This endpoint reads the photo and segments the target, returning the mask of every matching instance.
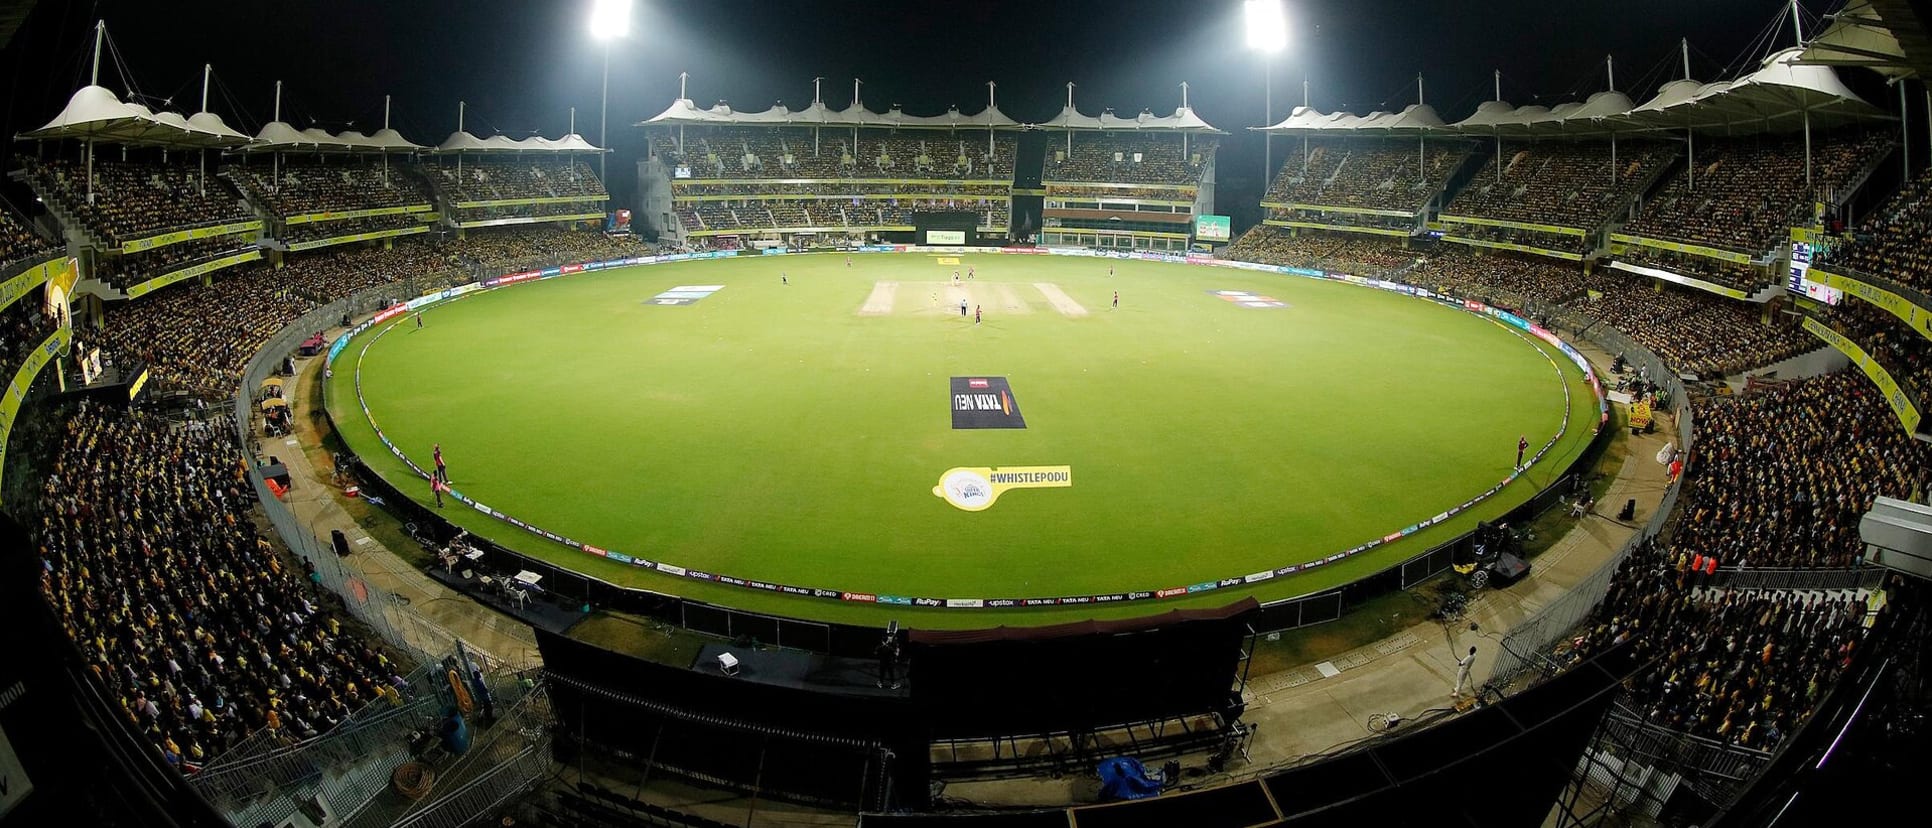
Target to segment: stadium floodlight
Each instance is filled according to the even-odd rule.
[[[1287,45],[1287,25],[1286,16],[1280,0],[1245,0],[1244,9],[1246,43],[1249,48],[1264,55],[1272,55],[1285,49]]]
[[[629,34],[632,0],[594,0],[588,22],[589,32],[593,38],[602,41],[621,39]]]
[[[1261,55],[1263,65],[1265,105],[1265,126],[1272,126],[1272,64],[1274,55],[1286,49],[1288,36],[1286,16],[1281,0],[1244,0],[1244,16],[1246,43],[1249,49]],[[1274,172],[1272,168],[1272,133],[1264,133],[1264,155],[1263,188],[1268,187]]]
[[[601,42],[604,46],[599,138],[599,178],[607,181],[607,159],[609,152],[607,139],[609,70],[611,49],[613,42],[629,34],[632,0],[594,0],[588,23],[588,28],[592,38]]]

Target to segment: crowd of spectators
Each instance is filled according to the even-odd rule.
[[[1582,255],[1589,253],[1594,247],[1593,238],[1524,228],[1468,224],[1452,224],[1447,234],[1451,236],[1507,244],[1515,244],[1537,249]]]
[[[459,242],[450,242],[445,249],[461,260],[479,266],[487,277],[515,268],[606,260],[648,254],[651,250],[634,236],[621,235],[613,236],[598,232],[538,226],[502,228],[473,233]]]
[[[201,175],[192,167],[152,163],[94,160],[93,202],[89,202],[86,165],[66,159],[43,160],[19,158],[32,184],[82,222],[95,237],[111,246],[175,230],[246,221],[254,218],[232,186],[216,174]]]
[[[1104,132],[1074,134],[1070,153],[1065,144],[1049,143],[1043,177],[1044,182],[1091,182],[1180,186],[1198,185],[1216,150],[1217,142],[1207,138],[1190,138],[1184,151],[1180,135],[1153,136]]]
[[[1677,171],[1623,231],[1635,235],[1689,243],[1755,255],[1766,253],[1788,236],[1788,228],[1808,224],[1814,201],[1824,200],[1889,151],[1892,139],[1888,132],[1874,131],[1845,133],[1813,141],[1811,187],[1806,186],[1806,146],[1802,138],[1779,136],[1699,140],[1693,169]]]
[[[1446,243],[1437,245],[1426,259],[1422,260],[1405,280],[1415,285],[1461,298],[1478,298],[1503,307],[1522,309],[1533,303],[1555,304],[1586,296],[1588,283],[1576,264],[1539,256],[1478,249],[1462,245]]]
[[[43,238],[9,210],[0,207],[0,271],[10,270],[17,263],[43,261],[57,254],[60,247]]]
[[[810,128],[731,126],[688,130],[681,151],[675,135],[651,135],[651,151],[674,169],[689,173],[688,179],[851,179],[914,178],[1011,182],[1018,139],[1009,133],[996,133],[990,152],[983,131],[965,131],[861,129],[855,142],[850,129],[824,128],[815,140]]]
[[[270,336],[315,304],[293,286],[295,259],[281,272],[262,262],[217,272],[208,286],[187,281],[108,308],[102,328],[85,334],[117,364],[131,358],[148,363],[156,387],[215,397],[234,395],[244,365]]]
[[[687,202],[676,207],[676,214],[686,232],[721,230],[752,232],[812,228],[847,228],[856,230],[884,227],[910,227],[915,212],[973,212],[979,216],[976,227],[1007,227],[1011,209],[1005,198],[899,198],[890,200],[856,199],[848,201],[838,199],[717,201]]]
[[[60,326],[59,314],[49,313],[40,293],[36,291],[19,297],[0,311],[0,376],[11,380],[33,350],[41,345]]]
[[[1875,387],[1857,370],[1847,370],[1710,403],[1697,413],[1698,439],[1686,468],[1681,500],[1684,517],[1670,543],[1671,555],[1701,555],[1724,567],[1845,567],[1860,562],[1863,550],[1857,524],[1878,495],[1921,501],[1932,476],[1932,446],[1909,437]]]
[[[102,253],[95,257],[88,272],[91,277],[123,290],[134,285],[207,261],[245,251],[255,246],[251,234],[199,239],[127,254]]]
[[[1932,392],[1932,342],[1891,314],[1863,301],[1848,300],[1822,317],[1828,325],[1859,345],[1893,377],[1922,411],[1929,400],[1927,394]]]
[[[1620,142],[1613,170],[1609,142],[1545,141],[1504,148],[1500,178],[1497,159],[1491,155],[1468,185],[1444,208],[1444,214],[1595,230],[1607,223],[1618,210],[1628,205],[1677,153],[1669,147],[1649,142]]]
[[[324,733],[362,706],[406,689],[397,665],[324,608],[318,589],[259,530],[251,512],[254,498],[231,434],[205,423],[179,425],[146,414],[108,411],[82,405],[69,418],[40,491],[35,540],[43,567],[41,590],[91,671],[118,704],[127,725],[153,743],[169,763],[187,772],[262,727],[299,739]]]
[[[447,162],[428,168],[432,180],[441,186],[449,202],[479,202],[547,198],[581,198],[587,201],[597,201],[607,196],[607,191],[590,164],[568,157],[485,159],[466,155],[460,165]]]
[[[1473,144],[1459,140],[1440,140],[1424,142],[1419,153],[1417,142],[1405,139],[1343,138],[1311,140],[1306,161],[1290,157],[1276,176],[1263,200],[1273,202],[1416,212],[1445,187],[1448,179],[1472,150]]]
[[[1724,261],[1707,257],[1631,244],[1624,253],[1616,254],[1616,259],[1635,265],[1660,269],[1751,293],[1780,280],[1774,269],[1748,264]]]
[[[1633,550],[1624,560],[1594,616],[1568,645],[1569,656],[1578,663],[1611,645],[1631,641],[1639,670],[1624,682],[1629,703],[1650,721],[1670,729],[1749,748],[1771,750],[1800,725],[1845,669],[1864,638],[1868,603],[1856,593],[1813,591],[1743,591],[1705,587],[1694,554],[1648,542]]]
[[[678,198],[702,196],[794,196],[800,198],[836,199],[857,196],[880,195],[902,195],[915,197],[992,198],[1006,198],[1010,193],[1010,184],[943,182],[902,183],[871,181],[853,181],[802,183],[727,183],[705,181],[677,182],[675,189]]]
[[[408,214],[395,214],[334,221],[305,223],[289,225],[282,232],[281,240],[291,244],[324,239],[345,237],[360,234],[417,227],[425,225],[417,216]]]
[[[307,159],[295,155],[282,159],[279,175],[268,164],[231,164],[227,169],[230,178],[257,203],[281,217],[327,212],[341,212],[431,204],[431,193],[425,181],[404,161],[392,161],[385,167],[382,161],[362,158],[322,157]]]
[[[1223,253],[1225,258],[1285,266],[1315,269],[1331,269],[1368,267],[1377,271],[1399,270],[1416,262],[1421,253],[1406,248],[1402,239],[1373,235],[1311,231],[1296,233],[1267,225],[1256,225],[1233,242]]]
[[[1197,191],[1196,185],[1191,184],[1168,187],[1083,185],[1071,184],[1047,184],[1045,197],[1048,202],[1063,201],[1076,202],[1065,206],[1078,207],[1082,201],[1089,204],[1104,201],[1116,201],[1124,199],[1193,202]]]
[[[1932,169],[1922,172],[1859,227],[1851,243],[1833,249],[1814,262],[1814,266],[1846,268],[1890,279],[1923,291],[1932,291],[1932,196]]]
[[[1821,347],[1815,337],[1782,320],[1767,323],[1760,318],[1762,307],[1613,270],[1600,269],[1591,275],[1589,286],[1593,296],[1570,303],[1571,309],[1612,325],[1680,371],[1704,377],[1733,375]]]
[[[1368,234],[1306,232],[1294,236],[1276,228],[1259,226],[1246,233],[1225,252],[1229,258],[1291,266],[1343,270],[1367,268],[1392,278],[1453,295],[1482,299],[1513,308],[1536,306],[1543,312],[1566,311],[1613,326],[1681,371],[1701,376],[1731,375],[1821,347],[1816,338],[1785,322],[1763,322],[1760,307],[1610,269],[1586,272],[1581,265],[1557,259],[1443,243],[1416,249],[1402,239]]]

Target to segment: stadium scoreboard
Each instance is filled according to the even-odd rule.
[[[1841,290],[1810,280],[1808,276],[1814,255],[1829,249],[1806,241],[1793,241],[1791,247],[1787,289],[1791,292],[1834,306],[1842,302],[1844,295]]]
[[[1194,235],[1197,240],[1204,241],[1229,241],[1231,237],[1231,224],[1230,217],[1225,215],[1195,215],[1194,220]]]

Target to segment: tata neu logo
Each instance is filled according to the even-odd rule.
[[[1025,428],[1026,424],[1006,377],[952,377],[951,382],[950,403],[954,429]]]

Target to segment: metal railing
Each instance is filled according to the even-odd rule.
[[[1704,588],[1726,590],[1854,590],[1875,588],[1882,584],[1888,571],[1881,567],[1867,566],[1850,569],[1744,568],[1732,568],[1720,569],[1702,579],[1700,583]]]

